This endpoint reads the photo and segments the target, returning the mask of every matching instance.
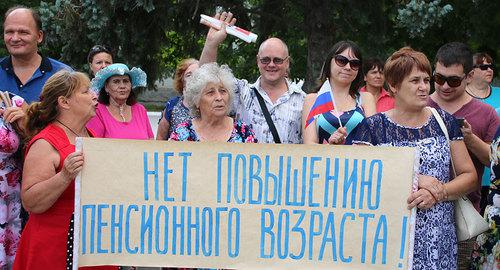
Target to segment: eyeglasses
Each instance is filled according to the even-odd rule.
[[[347,65],[349,62],[351,69],[355,70],[359,70],[359,69],[361,66],[361,61],[357,59],[354,59],[350,60],[347,58],[341,55],[335,55],[334,58],[335,62],[338,66],[343,67]]]
[[[444,85],[445,82],[447,82],[450,87],[456,87],[460,86],[462,82],[466,77],[467,75],[462,76],[464,77],[452,76],[447,77],[442,75],[438,73],[435,73],[433,76],[434,82],[435,82],[439,85]]]
[[[479,65],[474,65],[474,68],[480,68],[482,70],[487,70],[488,68],[492,70],[494,69],[494,66],[491,64],[481,64]]]
[[[280,65],[284,63],[289,57],[288,55],[287,57],[283,58],[275,57],[271,59],[270,57],[265,57],[259,58],[260,63],[264,65],[267,65],[271,63],[271,61],[276,65]]]

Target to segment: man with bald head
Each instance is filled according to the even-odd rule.
[[[261,76],[252,85],[246,80],[236,80],[236,86],[234,104],[234,110],[237,118],[251,124],[259,142],[268,143],[302,143],[301,124],[301,113],[305,93],[298,87],[287,79],[290,68],[290,58],[287,45],[281,40],[277,38],[269,38],[260,45],[256,58],[256,62]],[[218,46],[223,42],[227,35],[225,27],[221,29],[210,28],[200,60],[200,65],[216,61]],[[233,25],[235,21],[231,13],[223,12],[214,17]]]
[[[10,56],[5,57],[0,60],[0,88],[3,92],[6,90],[22,97],[29,103],[39,100],[39,96],[43,86],[47,79],[59,70],[64,68],[70,69],[68,66],[53,59],[42,56],[38,53],[38,46],[43,40],[44,35],[42,29],[41,20],[38,14],[32,9],[21,6],[16,6],[9,9],[5,14],[3,25],[4,41]]]

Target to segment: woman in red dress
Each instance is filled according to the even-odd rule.
[[[84,161],[83,152],[75,152],[75,138],[92,136],[91,132],[85,128],[86,123],[94,116],[97,103],[97,98],[94,92],[89,89],[89,80],[86,74],[63,70],[53,75],[45,84],[40,97],[41,101],[31,104],[27,113],[27,133],[29,141],[26,151],[21,190],[21,198],[24,206],[30,213],[30,217],[21,237],[13,269],[39,269],[43,270],[52,269],[71,269],[72,257],[72,217],[74,206],[74,177],[81,171]],[[118,267],[103,266],[91,269],[118,269]]]

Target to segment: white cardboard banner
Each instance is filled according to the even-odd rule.
[[[414,212],[407,210],[406,200],[412,189],[415,154],[412,148],[352,146],[207,143],[120,140],[84,138],[76,145],[84,151],[85,165],[77,179],[75,197],[75,237],[74,266],[115,265],[187,267],[241,269],[411,269]]]

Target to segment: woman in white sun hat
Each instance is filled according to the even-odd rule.
[[[139,68],[135,68],[129,69],[125,64],[117,63],[108,66],[97,72],[95,77],[91,83],[91,88],[98,93],[98,105],[96,111],[96,116],[88,123],[87,127],[93,130],[97,137],[108,138],[133,139],[152,139],[154,135],[149,120],[147,116],[147,112],[143,105],[139,104],[136,99],[136,93],[132,90],[141,87],[145,87],[147,78],[146,73]]]

